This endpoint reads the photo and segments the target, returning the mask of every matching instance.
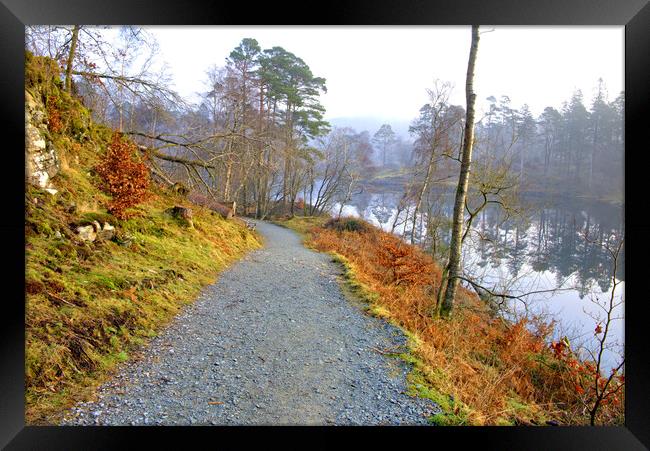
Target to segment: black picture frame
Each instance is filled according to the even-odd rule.
[[[420,0],[384,1],[359,0],[342,2],[265,4],[261,6],[240,2],[111,0],[107,2],[94,1],[0,0],[0,45],[3,65],[0,77],[3,161],[7,165],[2,178],[3,193],[0,220],[0,240],[4,266],[2,338],[0,342],[0,445],[9,449],[113,449],[134,446],[135,440],[144,440],[150,446],[179,447],[205,439],[208,446],[224,447],[226,437],[236,449],[253,441],[263,440],[264,445],[280,444],[289,448],[324,447],[353,433],[369,448],[373,441],[384,445],[413,446],[418,438],[426,446],[440,446],[441,440],[451,440],[455,443],[472,441],[484,449],[647,449],[650,445],[649,389],[650,373],[643,302],[645,259],[650,255],[647,236],[650,231],[650,221],[642,216],[644,201],[643,182],[649,159],[643,126],[648,124],[648,51],[650,47],[650,6],[646,0],[548,0],[544,1],[486,0],[424,1]],[[626,141],[625,166],[626,294],[625,330],[626,340],[626,427],[586,427],[346,428],[172,427],[48,427],[24,426],[24,319],[24,248],[24,180],[18,168],[25,161],[18,149],[24,146],[24,26],[28,24],[65,24],[69,23],[163,25],[183,24],[204,25],[308,24],[319,25],[468,25],[474,23],[489,25],[625,25],[625,133]]]

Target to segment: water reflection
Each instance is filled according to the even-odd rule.
[[[603,302],[611,295],[613,268],[611,255],[605,246],[612,246],[622,238],[624,229],[622,208],[607,204],[576,199],[552,199],[540,197],[525,198],[525,214],[510,217],[499,208],[486,208],[475,221],[464,247],[463,255],[465,271],[475,280],[480,280],[483,285],[517,294],[557,289],[561,291],[526,296],[526,308],[536,313],[544,313],[558,321],[556,336],[566,335],[575,343],[587,343],[593,336],[595,320],[591,317],[600,312],[592,300]],[[408,214],[408,209],[398,212],[401,193],[375,193],[363,192],[343,208],[343,215],[361,217],[387,231],[395,233],[409,240],[413,229],[412,220],[404,221]],[[415,241],[431,251],[431,233],[427,234],[428,219],[425,211],[415,222]],[[436,199],[432,216],[451,218],[453,207],[453,196],[447,192]],[[623,349],[623,320],[613,322],[612,339],[618,343],[618,348],[608,351],[606,358],[608,364],[614,363],[616,352]],[[438,249],[449,243],[450,233],[447,227],[437,229]],[[624,254],[620,253],[616,275],[616,281],[624,281]],[[622,283],[617,289],[616,298],[620,299],[624,288]],[[622,318],[624,309],[622,305],[615,313]],[[513,306],[516,315],[518,306]]]

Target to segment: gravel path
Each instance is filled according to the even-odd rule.
[[[183,310],[164,331],[150,342],[140,359],[125,363],[112,380],[99,388],[97,401],[80,404],[67,413],[63,424],[138,425],[238,424],[307,425],[347,424],[427,424],[427,417],[440,411],[437,405],[426,399],[412,398],[405,394],[407,366],[401,360],[383,355],[372,349],[405,349],[406,339],[400,331],[384,321],[368,316],[344,297],[337,281],[341,270],[328,256],[306,249],[293,231],[268,223],[257,221],[257,229],[265,236],[265,248],[250,253],[219,276],[217,283],[205,288],[197,301]]]

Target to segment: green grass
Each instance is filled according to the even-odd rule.
[[[45,60],[27,55],[26,88],[40,101],[50,95],[58,96],[66,129],[48,137],[54,144],[60,159],[67,162],[51,181],[58,192],[54,196],[30,185],[25,192],[26,285],[25,350],[26,420],[28,424],[57,424],[64,409],[92,395],[92,389],[108,377],[118,364],[130,358],[184,306],[193,301],[203,286],[214,281],[220,272],[248,251],[261,246],[259,236],[236,221],[228,221],[168,190],[152,186],[150,199],[131,210],[133,216],[127,220],[119,220],[108,213],[106,208],[110,198],[100,188],[101,182],[93,170],[113,134],[107,127],[89,124],[87,111],[79,102],[60,90],[60,83],[43,75]],[[94,221],[115,226],[116,238],[110,241],[80,242],[74,228]],[[192,207],[195,226],[191,228],[164,214],[164,210],[175,205]]]
[[[365,311],[374,316],[388,321],[408,337],[408,351],[392,355],[401,359],[410,365],[410,371],[407,376],[408,389],[407,395],[430,399],[441,407],[442,413],[433,416],[429,419],[433,424],[442,425],[462,425],[467,424],[468,420],[467,416],[468,408],[461,403],[456,403],[448,396],[441,393],[435,389],[435,384],[431,380],[442,376],[431,371],[417,356],[416,351],[421,341],[416,335],[401,327],[397,322],[393,320],[388,310],[377,303],[378,294],[359,281],[352,266],[347,258],[334,252],[329,252],[333,257],[333,261],[341,264],[343,271],[343,290],[345,294],[361,301],[365,304]]]
[[[343,278],[345,291],[367,304],[366,306],[366,310],[372,313],[377,313],[380,317],[383,311],[385,317],[388,312],[380,306],[375,303],[379,295],[374,292],[357,278],[353,267],[349,260],[344,256],[332,251],[327,253],[332,256],[332,261],[341,265],[343,272]]]
[[[416,355],[415,350],[417,346],[417,341],[409,340],[409,352],[398,354],[400,358],[411,366],[411,370],[407,376],[408,388],[407,395],[429,399],[434,402],[441,408],[442,412],[429,418],[429,420],[432,424],[444,426],[457,426],[470,424],[468,416],[469,412],[469,408],[461,402],[455,400],[452,396],[442,393],[435,388],[437,379],[445,376],[441,373],[433,370],[425,365]]]
[[[271,222],[277,225],[288,228],[297,232],[303,241],[306,241],[309,237],[309,231],[315,227],[323,226],[326,221],[331,218],[328,216],[295,216],[289,219],[280,219],[272,220]]]
[[[182,201],[160,193],[156,199],[142,206],[138,217],[121,222],[104,212],[82,212],[64,219],[56,203],[49,201],[28,210],[28,217],[27,244],[26,282],[28,287],[26,323],[26,349],[27,417],[30,422],[47,422],[65,402],[57,393],[74,393],[79,386],[86,386],[99,379],[118,362],[125,360],[130,350],[140,345],[178,312],[181,307],[194,299],[203,286],[214,281],[217,274],[247,251],[261,245],[254,234],[232,221],[226,221],[197,206],[193,206],[195,228],[189,229],[162,214],[164,208]],[[132,244],[127,247],[112,241],[84,244],[75,242],[67,224],[101,218],[115,226],[118,233],[132,236]],[[64,235],[56,239],[56,231]]]
[[[415,335],[404,329],[392,319],[389,311],[377,303],[378,294],[357,279],[352,263],[346,257],[335,252],[328,252],[332,257],[332,261],[341,265],[343,278],[341,285],[342,290],[348,299],[361,306],[365,311],[374,316],[388,321],[409,337],[409,351],[393,355],[410,364],[411,369],[407,377],[409,395],[430,399],[440,405],[443,412],[430,418],[432,424],[447,425],[461,425],[467,422],[466,407],[457,405],[446,396],[437,391],[425,375],[427,370],[425,365],[416,355],[414,351],[417,347],[419,340]],[[304,234],[315,225],[325,224],[323,220],[316,224],[311,219],[295,218],[292,220],[279,222],[279,223]]]
[[[445,376],[428,368],[424,362],[417,357],[417,349],[421,341],[416,335],[405,329],[392,318],[390,312],[377,302],[379,295],[358,279],[354,267],[346,257],[331,250],[328,254],[332,256],[332,261],[339,264],[343,271],[340,285],[344,294],[348,299],[368,313],[374,316],[385,320],[397,328],[408,337],[408,350],[405,352],[386,355],[401,359],[409,365],[410,370],[407,376],[408,389],[407,395],[430,399],[441,407],[442,412],[429,418],[431,424],[444,425],[465,425],[469,423],[468,414],[470,409],[462,403],[453,400],[453,398],[440,392],[436,388],[435,379]],[[303,218],[297,217],[290,220],[278,221],[278,223],[301,233],[305,239],[309,237],[309,231],[315,226],[322,226],[329,218]]]

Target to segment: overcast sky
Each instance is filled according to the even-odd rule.
[[[315,75],[326,78],[328,91],[322,98],[327,118],[346,117],[375,117],[383,119],[410,120],[417,116],[419,108],[427,101],[426,88],[431,87],[435,78],[454,83],[455,88],[450,101],[465,106],[464,86],[470,39],[470,27],[445,26],[415,27],[376,26],[370,27],[303,27],[176,26],[172,27],[146,27],[158,38],[163,58],[169,64],[178,92],[187,97],[204,90],[205,72],[212,64],[223,65],[230,52],[243,38],[250,37],[257,39],[262,48],[280,46],[302,58],[310,67]],[[624,30],[623,26],[601,27],[554,27],[482,26],[475,80],[479,105],[485,105],[485,97],[508,95],[516,108],[527,102],[536,116],[547,106],[561,107],[562,102],[570,98],[575,89],[582,89],[586,103],[590,103],[599,76],[604,79],[611,101],[624,87]]]

